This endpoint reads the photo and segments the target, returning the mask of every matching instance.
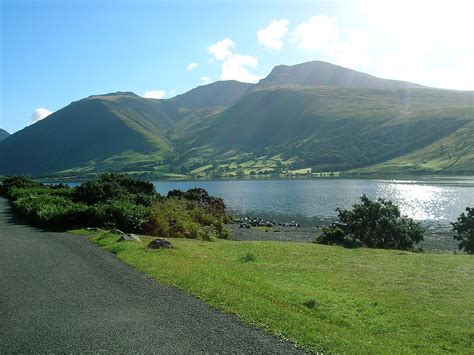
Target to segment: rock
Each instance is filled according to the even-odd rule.
[[[147,247],[151,249],[159,249],[163,248],[168,249],[174,248],[174,247],[171,242],[168,241],[164,239],[155,239],[149,243]]]
[[[124,233],[118,241],[133,241],[142,242],[138,235],[134,234],[126,234]]]
[[[122,236],[127,235],[125,233],[118,229],[114,229],[110,230],[110,233],[120,235]]]
[[[87,227],[86,230],[89,231],[99,231],[99,228],[93,227]]]

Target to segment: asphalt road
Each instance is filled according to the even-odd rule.
[[[22,224],[12,215],[6,199],[0,199],[0,353],[99,352],[193,353],[198,352],[223,353],[293,353],[298,351],[295,347],[264,332],[242,324],[235,316],[222,314],[212,309],[203,302],[178,290],[160,285],[118,261],[114,256],[95,246],[83,236],[46,232]]]

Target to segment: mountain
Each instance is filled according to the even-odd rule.
[[[227,107],[232,105],[238,101],[254,84],[243,83],[233,80],[228,81],[219,81],[206,85],[200,86],[189,91],[170,100],[170,101],[175,103],[176,106],[191,109],[196,109],[208,107]]]
[[[92,96],[72,103],[43,120],[16,133],[0,143],[0,174],[26,173],[38,175],[85,176],[104,171],[120,171],[157,177],[217,177],[278,174],[307,174],[310,169],[315,172],[386,173],[412,172],[417,173],[474,173],[474,93],[425,87],[417,84],[380,78],[323,62],[310,62],[292,66],[276,66],[265,79],[254,85],[229,80],[201,86],[171,99],[147,99],[128,92]]]
[[[4,140],[5,139],[11,135],[6,131],[2,129],[0,129],[0,141]]]
[[[380,163],[425,147],[469,126],[474,120],[474,103],[472,93],[466,93],[424,88],[405,90],[326,87],[272,87],[251,92],[235,105],[222,112],[213,125],[201,132],[195,145],[209,147],[215,155],[219,156],[236,149],[240,152],[254,152],[258,156],[270,156],[279,155],[286,161],[297,162],[299,167],[311,167],[315,171],[343,171]],[[474,167],[468,165],[461,169]]]
[[[258,84],[259,87],[279,86],[286,85],[313,86],[328,86],[387,89],[396,89],[419,88],[423,86],[417,84],[401,81],[383,79],[357,71],[320,61],[314,61],[290,66],[282,65],[276,66],[266,78],[261,80]]]
[[[204,116],[223,109],[212,107],[197,107],[195,100],[201,98],[204,102],[204,106],[221,105],[237,100],[249,84],[233,82],[221,82],[204,86],[170,100],[147,99],[130,92],[120,92],[93,96],[74,102],[44,119],[16,133],[7,141],[0,143],[0,174],[49,174],[63,172],[74,175],[113,170],[126,171],[148,171],[156,169],[160,171],[163,160],[172,155],[175,148],[168,137],[172,137],[170,130],[182,121],[190,123],[193,119],[200,121]],[[187,107],[195,107],[193,111]]]

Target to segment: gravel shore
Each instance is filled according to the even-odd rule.
[[[310,243],[315,241],[322,231],[322,227],[268,227],[253,227],[249,229],[245,228],[239,228],[239,224],[229,224],[228,227],[231,231],[232,237],[230,239],[242,241],[268,241],[297,242]],[[432,252],[458,252],[458,242],[454,240],[452,231],[446,228],[436,227],[427,228],[424,241],[417,246],[424,250]]]

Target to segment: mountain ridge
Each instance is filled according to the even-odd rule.
[[[441,172],[474,172],[474,151],[466,150],[462,140],[474,137],[474,92],[457,91],[425,87],[414,83],[384,79],[323,62],[315,61],[292,66],[278,66],[256,85],[235,81],[220,81],[201,86],[169,99],[151,99],[141,97],[131,92],[118,92],[91,96],[74,102],[41,121],[16,133],[0,143],[0,174],[26,173],[40,175],[80,176],[106,171],[116,171],[160,177],[237,177],[256,175],[306,173],[335,172],[364,173],[412,171],[418,173]],[[452,146],[448,153],[446,146],[450,141]]]
[[[9,137],[11,135],[5,130],[0,128],[0,141],[1,141]]]

